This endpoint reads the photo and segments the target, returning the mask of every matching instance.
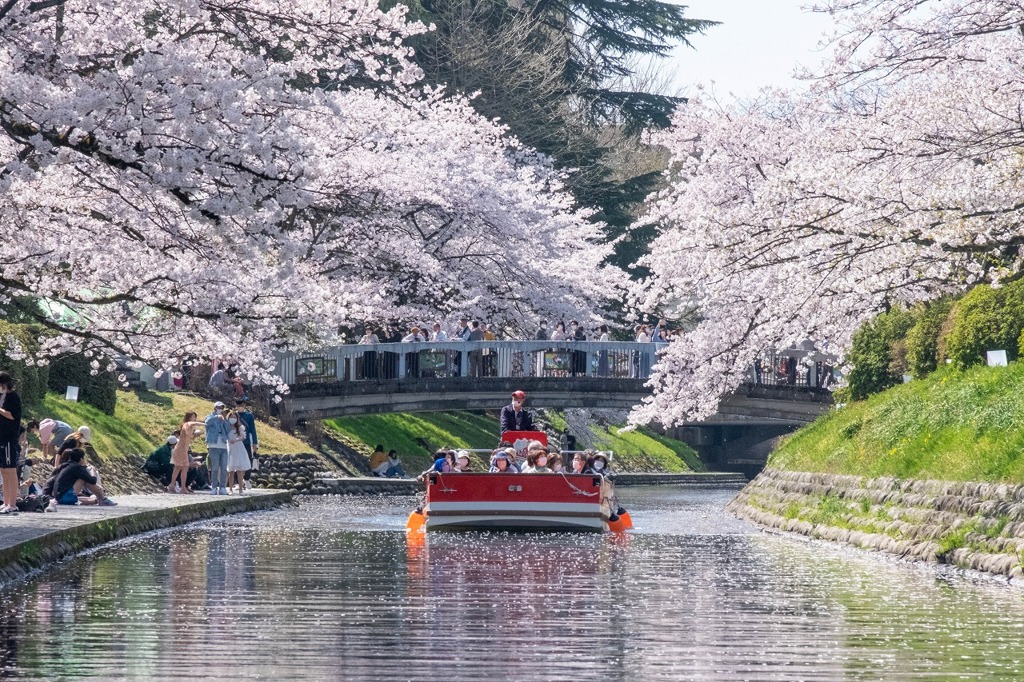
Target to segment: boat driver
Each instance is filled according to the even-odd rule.
[[[512,402],[502,408],[500,416],[500,432],[503,434],[508,431],[533,431],[533,425],[532,414],[524,409],[524,403],[526,395],[524,391],[518,390],[512,393]]]

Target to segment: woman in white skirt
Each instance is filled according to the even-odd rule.
[[[227,470],[228,472],[227,484],[229,495],[235,482],[238,484],[238,495],[244,494],[244,473],[250,469],[250,460],[244,445],[246,430],[235,411],[230,411],[227,418],[229,429]]]

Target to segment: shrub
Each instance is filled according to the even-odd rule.
[[[986,350],[1007,350],[1008,359],[1014,360],[1018,357],[1020,345],[1019,340],[1024,330],[1024,280],[1019,280],[998,288],[982,285],[975,287],[953,306],[945,334],[939,341],[946,355],[957,369],[963,369],[986,361]]]
[[[916,311],[917,321],[907,334],[905,342],[908,368],[913,377],[921,378],[936,370],[940,361],[939,340],[945,322],[950,314],[954,301],[946,298],[919,307]]]
[[[106,414],[113,415],[116,404],[116,379],[110,372],[101,371],[93,376],[92,372],[91,359],[79,354],[68,354],[55,359],[51,364],[48,383],[50,390],[61,394],[65,394],[67,386],[79,386],[79,401],[93,406]]]
[[[895,308],[865,323],[854,335],[850,352],[848,357],[853,367],[848,376],[848,385],[845,395],[852,400],[861,400],[895,385],[901,381],[899,357],[894,357],[894,345],[903,339],[915,322],[915,315],[902,308]]]
[[[48,367],[38,367],[33,364],[31,359],[38,348],[38,340],[45,332],[43,328],[37,325],[23,324],[15,324],[0,320],[0,370],[9,371],[15,379],[16,389],[22,400],[24,406],[30,408],[39,408],[47,390]],[[8,353],[8,340],[12,337],[16,340],[22,351],[28,355],[28,360],[14,359]]]

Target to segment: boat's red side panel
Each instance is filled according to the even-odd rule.
[[[432,475],[427,487],[427,502],[521,502],[554,503],[561,502],[600,502],[601,477],[588,475],[534,474],[449,474]]]

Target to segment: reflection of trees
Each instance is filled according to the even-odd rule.
[[[934,585],[917,571],[808,544],[754,535],[592,535],[479,533],[426,535],[422,544],[406,543],[405,533],[269,527],[242,522],[163,535],[73,561],[3,596],[0,608],[0,666],[42,680],[86,674],[96,677],[232,677],[240,667],[268,678],[349,679],[413,678],[632,679],[891,677],[890,673],[966,673],[1010,667],[1022,649],[1012,637],[1024,616],[999,601],[1007,596],[967,586],[954,590]]]

